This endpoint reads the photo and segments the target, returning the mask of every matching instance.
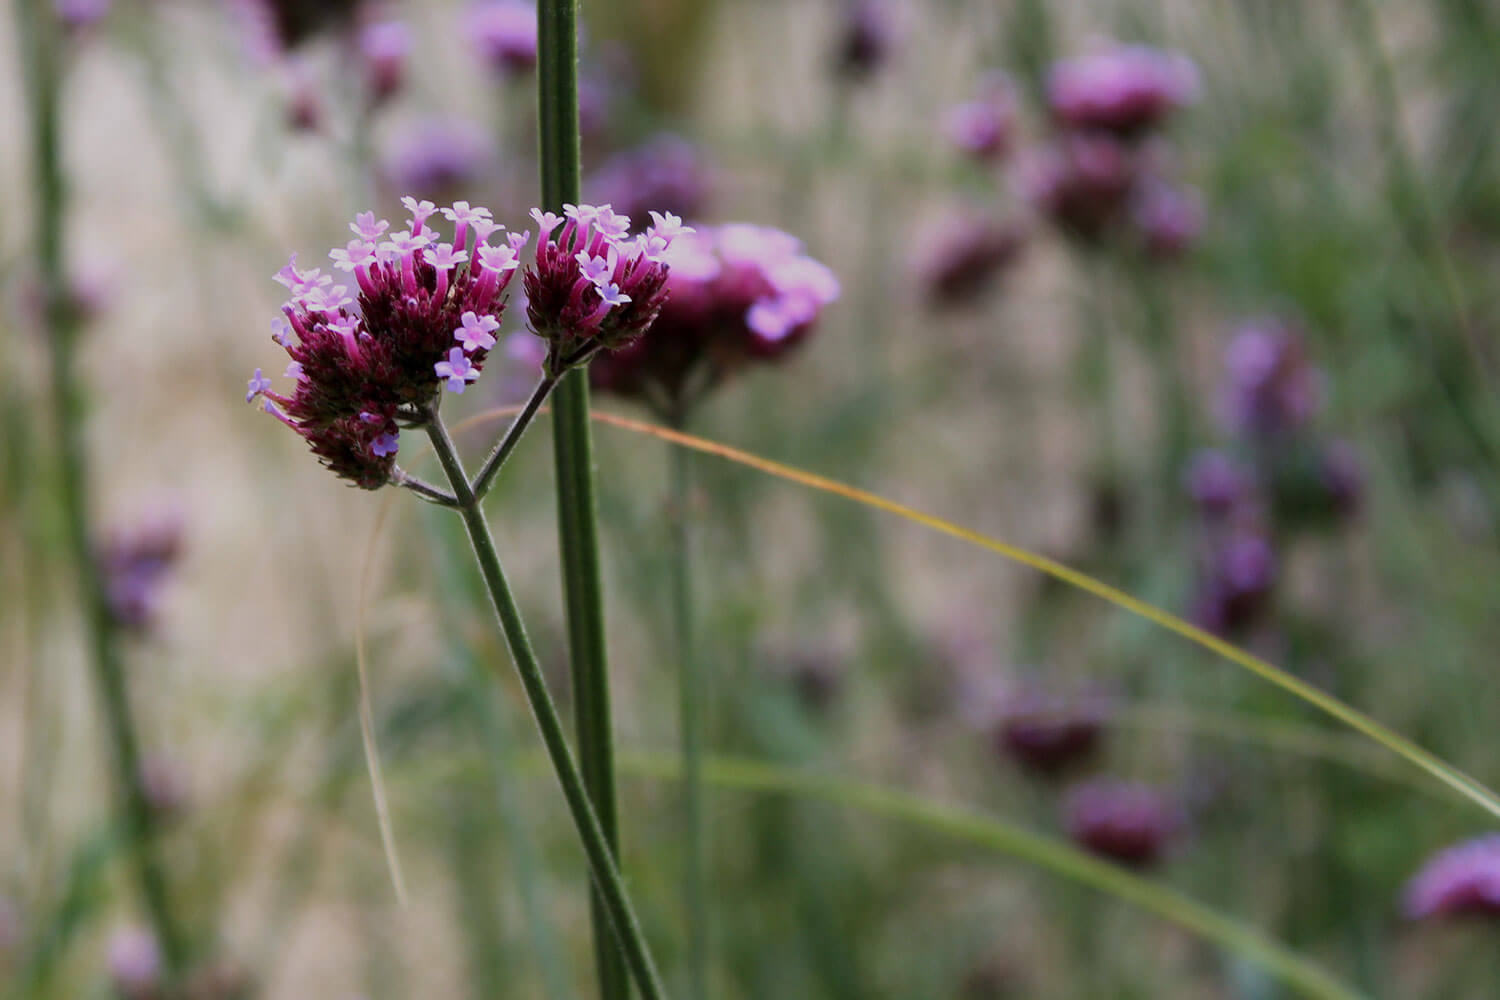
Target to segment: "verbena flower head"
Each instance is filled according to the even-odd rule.
[[[352,23],[364,0],[226,0],[240,22],[243,37],[253,56],[262,61],[272,61],[323,29]]]
[[[65,29],[71,32],[81,32],[91,28],[107,16],[112,6],[112,0],[54,0],[54,8],[58,17]]]
[[[1108,135],[1064,135],[1050,146],[1034,153],[1019,166],[1018,179],[1022,195],[1068,234],[1086,242],[1098,241],[1124,215],[1137,179],[1136,153]]]
[[[1157,180],[1142,185],[1132,200],[1131,217],[1145,251],[1153,257],[1167,259],[1179,256],[1195,243],[1203,228],[1204,214],[1201,200],[1195,191]]]
[[[774,360],[784,356],[808,336],[824,308],[839,297],[839,281],[827,267],[804,253],[799,239],[777,229],[747,224],[700,227],[698,232],[677,238],[663,256],[670,269],[665,288],[670,294],[655,325],[642,338],[611,355],[600,357],[590,369],[595,384],[603,389],[646,399],[660,408],[676,410],[751,359]]]
[[[853,80],[861,80],[869,77],[888,60],[896,40],[897,30],[893,11],[888,0],[844,0],[834,54],[834,69],[837,74]]]
[[[1236,432],[1259,437],[1272,437],[1289,433],[1304,427],[1317,412],[1323,400],[1323,376],[1309,361],[1300,330],[1282,320],[1271,318],[1245,323],[1235,334],[1226,351],[1227,382],[1224,401],[1225,417]]]
[[[653,323],[667,298],[668,252],[674,241],[691,232],[676,216],[653,213],[654,224],[637,237],[628,237],[632,221],[606,205],[566,205],[563,217],[533,209],[532,216],[539,228],[535,264],[523,276],[531,330],[549,343],[548,369],[558,372],[573,358],[595,349],[618,349],[639,337]]]
[[[476,124],[462,119],[435,118],[420,120],[400,130],[382,150],[380,172],[387,184],[396,191],[413,192],[419,197],[440,201],[460,197],[485,175],[495,161],[495,148],[488,134]]]
[[[1200,626],[1218,635],[1229,635],[1242,630],[1258,621],[1268,608],[1278,573],[1278,559],[1269,539],[1258,526],[1247,523],[1232,526],[1211,539],[1202,561],[1192,616]]]
[[[127,927],[115,932],[108,945],[107,963],[111,982],[117,994],[125,1000],[145,1000],[156,995],[162,981],[162,958],[157,940],[151,932],[141,927]]]
[[[177,509],[166,509],[128,529],[115,532],[99,546],[98,560],[110,612],[117,625],[129,631],[145,631],[155,622],[164,586],[181,555],[184,520]]]
[[[535,4],[521,0],[480,0],[470,7],[466,16],[466,33],[481,58],[498,76],[509,77],[530,71],[537,62],[538,32]]]
[[[952,107],[947,114],[944,124],[949,139],[961,152],[984,161],[996,161],[1009,151],[1015,139],[1017,114],[1014,87],[1003,73],[991,73],[982,80],[977,98]]]
[[[497,329],[504,309],[504,293],[517,267],[514,250],[525,237],[512,236],[499,246],[488,242],[498,229],[487,210],[460,201],[440,213],[453,227],[453,241],[447,242],[428,224],[440,216],[434,203],[409,196],[402,201],[412,216],[408,223],[395,226],[362,212],[350,226],[355,238],[328,254],[342,281],[318,268],[300,269],[295,258],[275,276],[291,293],[274,325],[273,338],[289,353],[291,388],[277,392],[260,368],[249,382],[247,396],[306,439],[312,451],[334,472],[363,488],[376,489],[388,480],[399,445],[398,415],[409,418],[434,402],[444,387],[457,392],[478,377],[492,342],[473,332]]]
[[[1471,916],[1500,918],[1500,834],[1488,834],[1461,843],[1441,851],[1428,861],[1406,887],[1404,905],[1405,915],[1411,919]]]
[[[1044,777],[1054,777],[1091,757],[1098,748],[1109,713],[1108,701],[1098,695],[1070,696],[1029,689],[1008,693],[1000,703],[994,724],[994,738],[997,749],[1017,762],[1022,768]]]
[[[368,23],[359,33],[358,46],[372,103],[381,103],[396,94],[404,84],[408,60],[412,44],[410,29],[402,21],[384,20]]]
[[[1161,123],[1172,112],[1196,100],[1199,82],[1194,64],[1182,54],[1139,45],[1111,45],[1076,58],[1059,61],[1051,69],[1047,83],[1047,97],[1051,112],[1059,121],[1070,128],[1103,131],[1130,139]]]
[[[1201,512],[1211,517],[1222,518],[1243,507],[1253,494],[1254,484],[1251,472],[1228,455],[1217,450],[1205,450],[1194,456],[1184,475],[1185,490]]]
[[[613,155],[587,181],[585,188],[596,203],[609,203],[616,212],[632,217],[638,226],[648,221],[649,211],[669,212],[684,218],[696,217],[706,208],[711,182],[710,171],[699,148],[680,136],[664,133],[652,137],[640,145]]]
[[[1098,779],[1074,786],[1065,797],[1063,807],[1066,829],[1072,839],[1087,850],[1132,868],[1147,868],[1158,862],[1183,826],[1183,817],[1179,808],[1163,793],[1146,785],[1109,779]]]
[[[1025,233],[1017,224],[997,220],[982,214],[969,213],[955,216],[943,224],[924,240],[925,245],[914,265],[927,301],[937,308],[952,308],[967,305],[980,298],[1006,268],[1018,259],[1025,245]]]

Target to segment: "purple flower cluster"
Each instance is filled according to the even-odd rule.
[[[613,211],[610,205],[564,205],[565,218],[533,208],[532,215],[539,228],[535,267],[523,277],[531,329],[549,344],[548,369],[555,374],[602,349],[615,350],[640,337],[656,318],[667,298],[668,252],[678,238],[694,233],[675,214],[650,212],[654,224],[632,239],[630,217]]]
[[[888,59],[896,40],[897,30],[893,12],[888,0],[845,0],[842,6],[839,28],[834,52],[833,65],[836,74],[850,80],[864,80],[874,74]]]
[[[1086,55],[1060,61],[1052,67],[1047,80],[1047,97],[1050,110],[1058,122],[1070,130],[1105,132],[1123,139],[1132,139],[1161,124],[1174,111],[1194,101],[1198,93],[1198,77],[1193,63],[1180,53],[1163,51],[1148,46],[1110,44]]]
[[[110,12],[113,0],[54,0],[54,8],[57,16],[66,30],[73,33],[83,32],[91,28],[104,19]]]
[[[1227,383],[1223,403],[1226,420],[1244,460],[1226,451],[1206,450],[1195,456],[1184,473],[1183,488],[1201,515],[1200,567],[1192,614],[1199,624],[1221,635],[1240,631],[1256,623],[1270,607],[1279,562],[1271,541],[1297,529],[1327,525],[1358,512],[1363,494],[1363,472],[1357,455],[1346,441],[1316,437],[1310,426],[1321,405],[1323,376],[1310,362],[1300,333],[1284,321],[1261,319],[1243,326],[1226,350]]]
[[[1159,143],[1156,149],[1142,144],[1174,112],[1197,99],[1197,76],[1192,64],[1184,55],[1145,47],[1113,44],[1087,55],[1057,62],[1049,74],[1047,96],[1050,114],[1057,131],[1052,140],[1023,160],[1017,179],[1022,195],[1069,236],[1091,245],[1116,235],[1155,257],[1175,257],[1195,241],[1203,225],[1203,213],[1196,194],[1167,180]]]
[[[404,85],[412,40],[409,28],[404,22],[392,20],[372,21],[363,27],[358,36],[358,47],[371,103],[380,104],[394,96]]]
[[[165,511],[127,531],[119,531],[107,538],[99,547],[98,558],[110,612],[115,622],[123,629],[139,632],[147,630],[155,620],[164,584],[180,556],[182,545],[182,517],[177,511]]]
[[[949,140],[960,151],[980,161],[991,162],[1001,159],[1009,152],[1014,142],[1017,128],[1017,104],[1014,86],[1004,73],[990,73],[981,79],[977,97],[952,107],[946,114],[944,123]]]
[[[530,71],[537,62],[538,31],[535,5],[523,0],[480,0],[469,8],[465,18],[465,33],[482,61],[497,76],[504,80]]]
[[[1317,412],[1323,400],[1323,376],[1309,361],[1301,332],[1285,321],[1275,318],[1265,318],[1246,323],[1236,332],[1226,352],[1227,385],[1224,402],[1226,419],[1236,433],[1261,438],[1288,434],[1302,430]]]
[[[991,286],[999,273],[1018,259],[1025,245],[1025,234],[1019,224],[998,220],[983,214],[970,213],[957,215],[943,224],[913,264],[928,303],[940,308],[958,307],[974,302]]]
[[[641,340],[595,362],[591,370],[595,385],[610,391],[643,398],[668,415],[677,415],[699,395],[750,359],[774,360],[784,355],[807,337],[824,308],[840,295],[839,281],[826,266],[806,255],[799,240],[781,230],[748,224],[727,224],[704,228],[673,243],[665,258],[672,268],[665,287],[670,294],[655,325]]]
[[[157,995],[163,976],[163,961],[159,945],[153,934],[144,928],[132,926],[120,929],[113,934],[108,945],[107,962],[111,983],[116,993],[124,1000],[149,1000]]]
[[[496,151],[487,133],[476,124],[462,119],[433,118],[421,120],[397,132],[382,149],[379,171],[383,179],[393,190],[415,192],[417,196],[436,201],[450,200],[444,196],[457,196],[486,174],[496,159]]]
[[[1500,834],[1487,834],[1450,847],[1431,858],[1408,884],[1405,894],[1404,912],[1411,919],[1469,916],[1500,918]]]
[[[273,327],[273,337],[292,358],[285,375],[295,381],[289,394],[277,393],[259,368],[248,384],[247,401],[260,400],[263,408],[304,437],[320,460],[337,474],[368,490],[388,481],[399,445],[398,418],[410,419],[433,402],[444,385],[457,393],[479,376],[504,308],[503,294],[520,262],[518,255],[530,234],[511,234],[502,246],[488,242],[501,226],[493,222],[489,211],[461,201],[441,211],[456,231],[453,243],[442,242],[426,221],[438,212],[432,202],[406,197],[402,202],[412,214],[409,227],[394,229],[371,213],[361,213],[350,227],[356,238],[329,253],[335,267],[353,277],[354,291],[317,269],[301,271],[295,258],[275,276],[292,293]]]
[[[1032,689],[1011,693],[1000,704],[994,723],[994,738],[997,748],[1026,770],[1042,777],[1055,777],[1092,757],[1099,747],[1110,713],[1108,701],[1098,695],[1073,697]]]
[[[325,28],[353,22],[365,0],[226,0],[240,22],[243,36],[253,56],[264,62],[271,62]]]
[[[1063,802],[1064,821],[1069,836],[1087,850],[1132,868],[1147,868],[1159,862],[1184,825],[1184,817],[1180,808],[1159,790],[1142,784],[1111,779],[1099,779],[1071,787]]]
[[[633,148],[617,153],[599,167],[585,185],[595,203],[612,205],[618,211],[633,218],[642,219],[653,209],[687,218],[698,217],[706,207],[711,181],[709,170],[696,146],[675,134],[660,134]]]

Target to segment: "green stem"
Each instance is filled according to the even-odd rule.
[[[585,781],[568,745],[563,726],[524,627],[520,612],[500,563],[489,528],[445,426],[435,412],[427,414],[426,428],[435,452],[458,500],[460,513],[527,698],[589,862],[597,902],[614,934],[614,944],[605,943],[612,953],[623,957],[645,1000],[661,1000],[665,995],[599,817],[591,804]]]
[[[45,327],[50,356],[51,393],[58,441],[58,460],[64,521],[83,606],[92,669],[104,713],[119,802],[120,821],[133,854],[140,891],[170,979],[175,979],[187,962],[187,942],[173,914],[159,857],[155,817],[141,781],[141,751],[102,569],[98,564],[89,523],[89,495],[83,429],[85,390],[74,374],[74,355],[80,328],[68,297],[63,239],[66,226],[67,197],[59,138],[60,43],[55,12],[46,0],[26,0],[18,5],[19,27],[26,59],[37,192],[38,260],[45,297]]]
[[[481,499],[487,494],[496,476],[532,421],[540,407],[557,383],[557,375],[545,374],[539,381],[532,394],[483,464],[474,481],[473,489],[477,497]]]
[[[554,401],[554,455],[556,472],[559,536],[579,753],[586,785],[612,858],[618,858],[619,846],[611,720],[596,517],[596,502],[589,411],[589,389],[586,366],[569,371],[559,382]],[[539,162],[543,209],[554,212],[579,199],[580,181],[577,75],[577,0],[541,0],[538,7],[538,110]],[[595,957],[603,999],[626,1000],[630,993],[619,955],[603,930],[601,887],[596,884],[592,904]]]
[[[671,467],[672,601],[674,633],[679,675],[679,721],[682,765],[683,829],[686,846],[684,866],[684,897],[688,928],[689,996],[702,1000],[707,994],[709,935],[708,926],[706,838],[703,802],[702,756],[704,721],[701,666],[694,653],[689,510],[690,496],[690,456],[686,449],[670,448]],[[670,421],[675,430],[683,431],[686,420],[679,415]]]

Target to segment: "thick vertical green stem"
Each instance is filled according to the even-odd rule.
[[[587,366],[574,369],[562,378],[554,397],[554,449],[557,486],[559,534],[579,753],[584,780],[612,855],[618,859],[619,843],[614,775],[613,746],[598,545]],[[563,204],[579,201],[580,177],[577,87],[577,0],[541,0],[538,9],[538,121],[542,208],[559,212]],[[594,942],[601,994],[607,1000],[623,1000],[630,994],[620,957],[603,930],[602,901],[597,884],[593,901]]]
[[[684,896],[687,922],[690,997],[701,1000],[707,996],[709,929],[706,884],[707,879],[706,836],[703,802],[702,748],[705,719],[701,669],[694,652],[692,592],[690,570],[690,453],[686,448],[669,448],[671,465],[672,611],[679,679],[679,721],[682,767],[683,836],[685,841]],[[674,429],[684,430],[684,419],[671,420]]]
[[[77,318],[68,301],[64,246],[67,206],[59,137],[60,41],[55,12],[47,0],[23,0],[18,5],[21,46],[25,54],[37,201],[37,251],[45,301],[45,330],[50,353],[50,374],[63,516],[82,601],[91,665],[105,719],[122,824],[132,850],[140,892],[170,978],[177,976],[187,961],[187,942],[174,918],[158,853],[155,818],[141,780],[139,739],[131,710],[115,624],[89,526],[89,494],[83,433],[84,389],[74,374],[74,355],[79,332]]]
[[[645,1000],[661,1000],[665,995],[601,823],[591,803],[584,776],[569,747],[565,731],[531,645],[518,608],[498,558],[490,530],[447,431],[436,413],[427,414],[426,430],[459,504],[458,508],[525,693],[585,851],[593,879],[596,900],[603,913],[600,930],[610,927],[604,946],[625,963]]]

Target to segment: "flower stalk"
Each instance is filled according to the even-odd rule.
[[[587,856],[593,880],[595,902],[602,912],[601,926],[613,929],[604,944],[629,972],[646,1000],[659,1000],[666,996],[617,867],[613,849],[591,801],[585,776],[568,745],[563,724],[552,699],[494,545],[492,534],[449,434],[434,408],[426,414],[425,429],[458,503],[456,508],[461,516],[528,701]]]
[[[618,857],[619,843],[610,707],[596,517],[596,502],[589,411],[589,387],[586,368],[577,368],[560,377],[554,405],[554,439],[559,533],[578,744],[583,780],[597,816],[610,867]],[[543,211],[554,212],[579,201],[580,179],[577,67],[577,0],[541,0],[538,6],[538,100],[539,162]],[[608,1000],[625,1000],[630,995],[620,953],[605,931],[606,887],[596,878],[592,903],[595,953],[601,996]]]

